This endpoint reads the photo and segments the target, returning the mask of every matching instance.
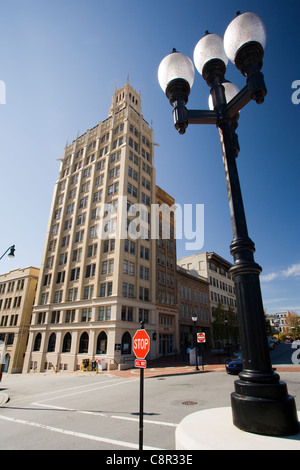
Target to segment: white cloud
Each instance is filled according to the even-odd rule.
[[[285,270],[283,270],[277,273],[275,272],[263,275],[260,276],[261,281],[264,282],[269,282],[279,277],[285,277],[285,278],[289,277],[293,277],[300,276],[300,263],[298,263],[290,266]]]
[[[296,264],[294,264],[287,268],[287,270],[282,271],[282,275],[285,277],[296,276],[300,276],[300,263]]]
[[[275,273],[269,273],[271,274],[261,275],[260,278],[262,282],[269,282],[276,278],[278,275]]]

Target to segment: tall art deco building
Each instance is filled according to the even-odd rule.
[[[157,333],[156,326],[159,322],[155,305],[155,287],[156,240],[150,236],[151,224],[150,207],[155,201],[155,182],[153,130],[142,116],[140,94],[135,92],[127,82],[125,86],[115,92],[107,118],[65,147],[61,163],[58,180],[55,185],[30,331],[23,372],[53,370],[79,370],[83,359],[104,359],[108,367],[114,367],[125,362],[132,352],[132,339],[142,319],[152,341],[148,358],[155,357],[159,351],[159,341],[155,341]]]

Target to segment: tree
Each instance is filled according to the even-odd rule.
[[[288,316],[286,319],[286,322],[288,330],[289,335],[294,339],[299,337],[300,335],[300,318],[297,314],[297,313],[292,311]]]
[[[213,335],[214,341],[222,341],[227,344],[227,342],[236,344],[238,343],[239,333],[237,319],[237,315],[230,306],[227,311],[226,307],[225,307],[220,301],[217,306],[213,312],[213,325],[212,323],[213,331]]]

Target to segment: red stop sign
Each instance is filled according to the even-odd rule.
[[[136,358],[141,359],[145,359],[145,358],[149,351],[150,347],[150,340],[149,336],[145,330],[143,329],[139,329],[135,334],[133,338],[133,350],[136,357]]]
[[[202,342],[206,342],[205,333],[197,333],[197,342],[204,343]]]

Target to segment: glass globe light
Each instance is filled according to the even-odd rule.
[[[187,81],[191,89],[193,84],[195,72],[193,64],[190,58],[182,53],[178,52],[173,48],[173,52],[165,57],[161,62],[158,69],[158,80],[161,87],[164,92],[166,92],[167,86],[172,80],[179,79]]]
[[[202,75],[203,68],[207,62],[215,59],[222,60],[226,66],[229,61],[225,53],[223,43],[223,39],[219,35],[215,34],[208,33],[203,37],[201,38],[195,47],[194,52],[194,63],[199,73]]]
[[[250,42],[255,42],[260,44],[264,50],[266,43],[266,29],[264,23],[258,15],[254,13],[248,12],[249,13],[239,14],[228,26],[224,35],[224,46],[225,52],[231,62],[235,63],[236,54],[240,48]]]

